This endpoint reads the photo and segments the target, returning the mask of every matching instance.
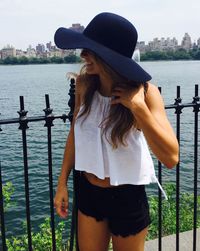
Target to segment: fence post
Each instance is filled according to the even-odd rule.
[[[197,195],[198,186],[197,188],[198,176],[198,115],[200,107],[200,98],[198,95],[198,85],[195,85],[195,95],[193,98],[194,110],[193,108],[194,116],[194,210],[193,229],[193,251],[196,251],[197,241],[197,230],[196,232],[197,226]]]
[[[162,193],[159,187],[158,190],[158,197],[159,195],[158,202],[158,251],[162,251]],[[158,161],[158,179],[160,184],[162,185],[162,165],[160,161]],[[160,94],[162,90],[160,86],[159,88]]]
[[[77,221],[77,216],[78,212],[76,204],[76,186],[75,188],[76,180],[76,172],[74,168],[73,169],[73,200],[72,219],[71,223],[70,240],[70,244],[69,251],[73,251],[74,243],[74,236],[75,234],[76,250],[79,251],[78,243],[77,226],[78,222]],[[70,89],[68,95],[69,93],[70,98],[68,104],[69,108],[70,106],[70,111],[68,115],[70,122],[72,123],[74,111],[75,101],[75,80],[76,79],[72,78],[70,80]]]
[[[180,208],[179,202],[180,204],[180,160],[179,158],[179,162],[176,167],[176,251],[179,251],[179,234],[180,222],[179,218]],[[182,112],[183,107],[182,104],[182,100],[180,97],[180,86],[177,86],[177,96],[174,103],[176,106],[175,110],[176,118],[176,123],[177,127],[176,130],[176,134],[178,142],[180,142],[180,115]],[[179,156],[180,158],[180,154],[179,152]]]
[[[49,95],[46,94],[45,97],[46,105],[46,107],[43,111],[45,112],[45,123],[44,127],[47,127],[47,131],[48,147],[48,158],[49,176],[49,186],[50,204],[51,221],[52,241],[52,251],[56,251],[56,246],[55,227],[54,211],[53,194],[53,181],[52,162],[52,147],[51,132],[51,128],[53,125],[53,123],[54,117],[52,113],[53,109],[50,108]]]
[[[3,251],[7,251],[6,240],[5,228],[4,213],[4,203],[3,190],[2,177],[1,160],[0,161],[0,215],[1,219],[0,217],[1,232],[2,246],[1,245],[0,243],[0,251],[2,247],[3,250]]]
[[[24,108],[24,97],[22,96],[20,96],[20,111],[18,111],[19,116],[19,122],[20,124],[19,129],[22,130],[23,151],[24,166],[24,170],[25,188],[26,206],[26,211],[27,225],[28,241],[28,245],[29,251],[32,251],[32,243],[31,228],[30,209],[29,191],[29,187],[28,168],[28,161],[27,146],[26,131],[29,127],[28,126],[27,115],[28,111],[25,111]]]

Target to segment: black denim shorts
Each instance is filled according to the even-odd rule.
[[[123,185],[112,187],[104,188],[94,185],[90,183],[82,172],[78,172],[76,180],[76,201],[78,209],[84,214],[88,216],[94,217],[98,221],[107,220],[109,228],[111,233],[115,235],[119,235],[123,237],[126,237],[130,235],[134,235],[140,232],[150,224],[149,207],[146,194],[144,185]]]

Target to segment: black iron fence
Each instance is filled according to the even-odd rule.
[[[0,120],[0,131],[2,130],[1,125],[19,123],[19,128],[22,132],[23,153],[24,169],[24,182],[25,190],[26,212],[27,229],[28,239],[28,250],[33,251],[32,242],[30,210],[29,187],[29,166],[27,154],[27,143],[26,134],[29,124],[33,122],[41,121],[45,122],[44,126],[47,128],[48,150],[48,156],[49,192],[50,196],[49,200],[50,206],[51,228],[52,240],[52,251],[58,251],[56,248],[55,225],[53,201],[53,185],[52,162],[52,153],[51,130],[54,120],[61,119],[65,122],[67,120],[72,121],[74,105],[74,81],[72,78],[70,92],[69,91],[70,99],[68,103],[70,110],[68,115],[64,114],[60,116],[54,116],[50,107],[49,96],[45,94],[46,106],[44,110],[45,116],[40,116],[28,117],[24,105],[24,100],[22,96],[20,98],[20,105],[19,118],[7,119]],[[180,137],[181,115],[184,109],[191,107],[193,108],[194,120],[194,131],[192,132],[194,135],[194,174],[193,189],[194,193],[193,214],[193,251],[197,251],[197,218],[198,176],[198,115],[200,107],[200,100],[198,90],[198,85],[195,85],[195,91],[193,99],[190,103],[182,103],[182,100],[180,96],[180,87],[177,85],[177,96],[174,103],[166,106],[166,110],[171,109],[175,111],[176,121],[176,132],[178,140],[180,141]],[[177,164],[176,171],[176,251],[181,251],[179,247],[180,217],[180,202],[179,198],[180,194],[180,164]],[[0,215],[1,235],[0,246],[1,250],[5,251],[7,250],[6,241],[6,232],[4,216],[4,207],[2,187],[2,180],[1,161],[0,163]],[[76,230],[77,218],[76,219],[77,212],[75,203],[73,203],[72,218],[69,250],[72,251],[75,243],[76,249],[78,250]],[[162,251],[162,195],[159,189],[158,196],[159,196],[158,217],[158,227],[159,233],[158,250]],[[158,162],[158,177],[161,184],[162,184],[162,166],[160,162]]]

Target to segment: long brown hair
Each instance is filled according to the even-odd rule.
[[[114,147],[112,148],[117,148],[119,144],[126,146],[126,137],[129,132],[133,127],[137,127],[135,118],[132,112],[127,108],[121,104],[117,104],[110,106],[110,110],[108,116],[101,122],[102,128],[102,133],[105,134],[107,141]],[[98,75],[87,74],[85,70],[85,66],[83,66],[81,70],[79,78],[82,83],[86,85],[83,100],[84,107],[78,118],[84,116],[82,123],[84,122],[90,112],[92,101],[95,91],[98,91],[100,87],[100,80]],[[146,91],[147,85],[146,83],[140,83],[128,80],[118,74],[114,71],[97,56],[93,54],[97,63],[101,66],[105,73],[109,74],[113,81],[113,88],[118,87],[122,87],[128,89],[132,89],[137,88],[142,85],[144,86],[144,90]],[[111,128],[110,135],[106,132]]]

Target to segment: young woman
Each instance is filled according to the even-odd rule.
[[[147,144],[158,159],[169,169],[178,163],[178,144],[175,135],[166,115],[162,98],[157,87],[150,83],[151,76],[132,60],[132,56],[137,40],[137,32],[134,26],[127,20],[117,15],[110,13],[101,13],[91,21],[82,34],[63,28],[58,29],[55,35],[55,42],[58,47],[64,49],[83,48],[81,56],[85,63],[82,71],[76,80],[75,109],[73,122],[67,139],[63,162],[55,197],[55,207],[58,214],[62,217],[68,216],[68,194],[66,184],[73,165],[79,174],[76,186],[78,213],[78,239],[80,251],[106,251],[111,237],[114,251],[143,251],[148,227],[150,223],[149,209],[145,191],[145,185],[157,181],[151,156]]]

